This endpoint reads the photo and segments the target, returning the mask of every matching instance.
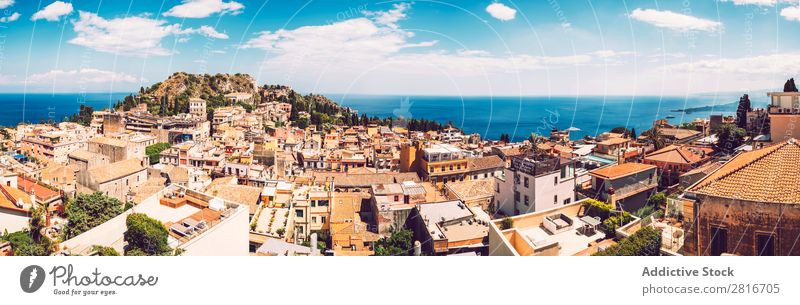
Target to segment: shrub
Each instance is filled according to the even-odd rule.
[[[284,228],[280,228],[276,230],[276,233],[281,237],[283,237],[285,233],[286,230]]]
[[[114,248],[110,247],[102,246],[98,245],[94,245],[92,248],[93,251],[97,253],[98,256],[119,256],[119,254]]]
[[[612,204],[600,201],[593,199],[587,199],[584,207],[586,210],[586,214],[593,217],[599,217],[604,220],[611,216],[611,212],[614,210],[614,206]]]
[[[504,230],[508,229],[513,228],[514,224],[513,218],[507,217],[503,219],[500,224],[501,225],[501,229]]]
[[[650,227],[645,227],[628,237],[622,240],[617,244],[610,247],[603,251],[596,252],[593,256],[660,256],[661,238],[661,232]]]
[[[633,219],[630,213],[626,212],[621,213],[623,214],[609,216],[607,219],[603,221],[603,226],[605,230],[606,235],[614,235],[616,230],[617,229],[629,223]]]
[[[653,195],[647,200],[647,205],[650,206],[660,207],[660,206],[665,204],[667,200],[667,196],[663,193],[657,193]]]
[[[168,143],[157,143],[146,147],[145,152],[145,153],[149,158],[150,165],[159,163],[160,159],[160,154],[162,151],[167,149],[171,147],[172,146]]]

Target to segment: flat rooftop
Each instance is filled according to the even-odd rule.
[[[584,223],[576,217],[570,217],[573,221],[572,229],[556,234],[552,234],[546,230],[541,226],[525,228],[519,230],[520,233],[533,244],[535,240],[541,243],[558,242],[559,246],[559,256],[569,256],[574,255],[588,248],[592,242],[605,238],[605,234],[598,230],[591,236],[582,235],[576,230]]]

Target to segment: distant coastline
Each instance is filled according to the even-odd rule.
[[[424,118],[442,123],[452,122],[467,133],[480,133],[484,138],[497,139],[502,134],[510,134],[516,142],[525,139],[532,133],[547,134],[552,128],[565,129],[573,126],[582,129],[573,133],[572,139],[603,132],[619,126],[625,126],[641,132],[649,128],[654,120],[675,114],[669,121],[676,124],[707,116],[711,113],[733,114],[737,95],[711,98],[704,96],[695,97],[607,96],[512,97],[403,96],[399,95],[324,94],[345,107],[349,107],[369,116],[388,117]],[[59,121],[78,111],[81,104],[92,107],[96,110],[107,108],[131,93],[127,92],[110,93],[29,93],[25,95],[18,93],[0,93],[0,102],[9,109],[0,113],[0,126],[15,126],[23,120],[22,107],[24,97],[26,105],[25,121],[31,123],[50,120]],[[690,108],[683,108],[689,105],[706,105]],[[716,101],[717,105],[708,105]]]

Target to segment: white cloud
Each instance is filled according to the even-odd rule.
[[[197,29],[190,29],[184,30],[180,33],[189,34],[195,33],[206,37],[218,39],[228,39],[229,37],[227,34],[218,32],[212,27],[204,25]]]
[[[513,20],[515,17],[517,11],[503,4],[499,3],[492,3],[486,7],[486,11],[493,17],[500,20],[505,21]]]
[[[16,0],[0,0],[0,9],[4,9],[14,5],[15,1]]]
[[[228,39],[227,35],[219,32],[208,26],[202,26],[198,28],[181,29],[180,24],[169,24],[165,21],[138,16],[110,19],[106,19],[93,13],[80,11],[78,20],[73,22],[77,36],[68,43],[84,46],[100,52],[131,56],[145,57],[150,56],[163,56],[173,54],[172,50],[165,49],[161,44],[162,39],[171,36],[182,36],[177,38],[179,42],[187,42],[188,38],[181,35],[197,34],[218,39]]]
[[[227,52],[223,50],[211,50],[210,53],[215,54],[226,54]]]
[[[239,48],[264,50],[268,53],[253,76],[276,82],[285,82],[312,92],[341,92],[349,90],[351,85],[358,87],[358,91],[376,93],[402,92],[421,94],[449,92],[459,92],[452,86],[462,86],[472,94],[489,94],[493,89],[486,86],[487,79],[495,83],[505,94],[514,93],[513,85],[518,84],[517,73],[531,75],[539,81],[546,74],[540,71],[547,69],[563,70],[584,67],[589,69],[599,65],[614,64],[633,52],[607,50],[599,52],[565,55],[546,55],[494,53],[479,49],[451,51],[439,48],[436,40],[416,39],[414,33],[400,26],[409,9],[408,5],[396,5],[386,12],[369,12],[362,17],[344,20],[329,24],[261,32],[243,44]],[[618,58],[614,60],[601,60],[601,56]]]
[[[719,22],[714,21],[668,11],[662,11],[651,9],[645,9],[637,8],[630,14],[630,18],[651,24],[657,27],[664,28],[681,32],[694,31],[717,32],[723,29],[723,25]]]
[[[60,17],[72,13],[73,9],[72,3],[67,3],[60,1],[55,1],[41,10],[37,12],[32,15],[31,20],[37,20],[44,19],[48,21],[58,21]]]
[[[5,23],[12,22],[18,20],[21,16],[22,15],[17,12],[15,12],[8,16],[0,17],[0,21],[1,23]]]
[[[46,85],[55,83],[59,85],[101,84],[116,83],[136,83],[141,80],[134,76],[125,73],[101,70],[92,68],[83,68],[79,70],[53,70],[43,73],[30,75],[26,80],[28,84],[37,85]]]
[[[377,24],[384,25],[394,29],[398,28],[397,22],[406,18],[407,17],[406,12],[411,6],[407,3],[398,3],[393,5],[393,9],[388,11],[380,11],[376,12],[366,11],[362,12],[368,17],[372,17]]]
[[[790,6],[792,7],[787,7],[782,9],[780,13],[780,15],[791,21],[800,21],[800,6]]]
[[[720,2],[731,2],[735,4],[736,5],[748,5],[767,6],[774,6],[777,2],[777,0],[723,0]]]
[[[222,15],[227,14],[236,15],[242,12],[244,5],[238,2],[233,1],[225,2],[222,0],[183,0],[182,3],[172,8],[163,14],[164,16],[168,16],[184,18],[204,18],[216,14]]]
[[[615,58],[627,56],[631,56],[635,55],[635,52],[629,51],[625,51],[603,50],[598,50],[591,53],[593,55],[600,58]]]
[[[783,53],[779,54],[765,55],[737,58],[725,58],[705,60],[668,65],[662,68],[672,72],[696,73],[700,74],[705,73],[719,73],[728,74],[751,75],[757,74],[764,75],[774,75],[778,72],[790,75],[800,74],[800,53]]]

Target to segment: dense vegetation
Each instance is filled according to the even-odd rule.
[[[14,256],[47,256],[52,253],[53,245],[52,241],[46,236],[41,233],[45,227],[45,210],[42,206],[31,209],[31,215],[27,229],[12,233],[4,232],[0,237],[0,241],[5,241],[9,243]]]
[[[173,250],[168,246],[168,233],[167,229],[162,223],[155,219],[149,217],[145,214],[139,213],[133,213],[127,216],[126,222],[127,230],[124,234],[124,239],[127,244],[125,247],[125,256],[163,256],[172,255]]]
[[[392,233],[390,237],[385,237],[375,242],[374,251],[376,256],[407,256],[412,254],[413,248],[413,232],[409,230],[403,229]]]
[[[85,126],[89,126],[91,122],[92,118],[92,114],[94,111],[93,107],[90,106],[80,105],[79,112],[76,114],[72,114],[68,119],[69,122],[74,122]]]
[[[744,129],[740,128],[733,124],[723,124],[717,129],[716,133],[718,137],[717,149],[724,152],[729,154],[734,152],[735,149],[745,143],[744,138],[748,133]]]
[[[618,244],[611,246],[603,251],[596,252],[593,256],[660,256],[661,238],[661,232],[650,227],[644,227],[630,236],[621,240]]]
[[[146,147],[145,153],[149,158],[149,162],[151,165],[159,163],[160,157],[160,153],[165,150],[170,148],[171,147],[169,143],[157,143]]]
[[[90,194],[78,194],[75,199],[71,199],[66,203],[65,212],[68,221],[63,232],[65,240],[74,237],[95,227],[122,213],[123,211],[123,205],[118,199],[104,195],[101,191]]]

